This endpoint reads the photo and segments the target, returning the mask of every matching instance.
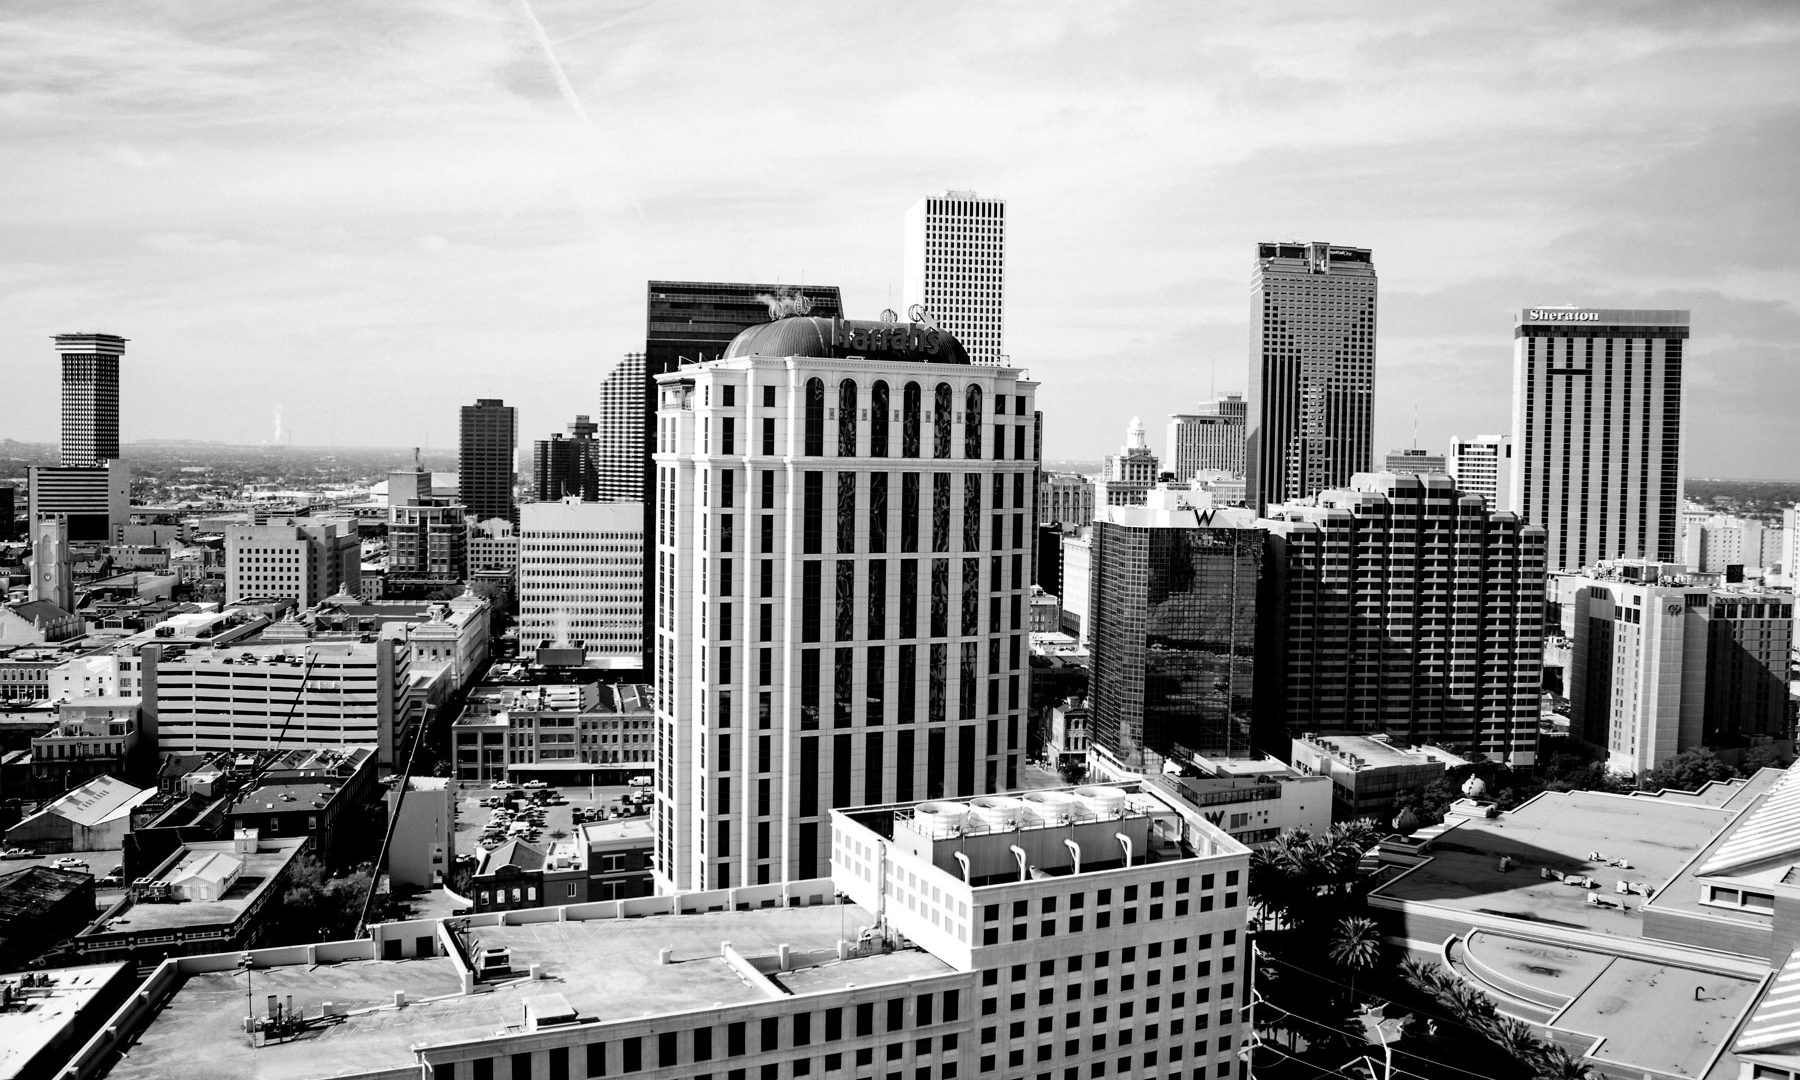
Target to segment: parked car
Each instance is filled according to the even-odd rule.
[[[489,787],[492,790],[510,790],[515,787],[510,781],[503,779],[492,781]]]
[[[635,787],[649,787],[652,783],[652,778],[648,775],[639,774],[631,777],[628,781],[629,785]]]
[[[531,790],[548,788],[548,783],[541,780],[527,780],[520,786],[524,789]]]
[[[33,858],[35,853],[32,850],[21,847],[13,847],[0,850],[0,858],[10,859],[25,858]]]
[[[90,869],[89,865],[86,861],[72,857],[64,857],[55,860],[52,865],[55,869],[86,871]]]
[[[116,866],[99,878],[97,883],[106,886],[115,886],[122,885],[124,878],[122,866]]]

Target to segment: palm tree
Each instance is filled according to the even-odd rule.
[[[1372,970],[1380,962],[1381,944],[1380,932],[1374,920],[1368,917],[1356,916],[1341,919],[1328,947],[1327,955],[1332,962],[1349,973],[1352,1004],[1355,1000],[1355,980],[1358,972]]]
[[[1533,1080],[1593,1080],[1592,1067],[1575,1058],[1562,1048],[1553,1045],[1543,1046],[1530,1060]]]
[[[1531,1062],[1541,1056],[1543,1048],[1531,1026],[1523,1021],[1511,1018],[1500,1018],[1487,1033],[1492,1042],[1513,1061]]]

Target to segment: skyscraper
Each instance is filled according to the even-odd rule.
[[[1535,761],[1540,707],[1544,591],[1543,530],[1510,513],[1487,511],[1478,497],[1458,491],[1444,475],[1359,474],[1349,488],[1325,491],[1311,501],[1269,507],[1270,554],[1260,621],[1263,646],[1257,659],[1259,733],[1269,751],[1285,750],[1284,741],[1305,732],[1387,734],[1524,765]]]
[[[1519,312],[1515,332],[1513,421],[1515,452],[1510,478],[1510,505],[1547,531],[1547,564],[1551,569],[1578,568],[1616,558],[1644,558],[1667,563],[1680,558],[1682,353],[1689,331],[1688,310],[1533,308]]]
[[[1490,510],[1510,509],[1509,498],[1510,470],[1513,454],[1512,435],[1476,435],[1469,439],[1451,436],[1445,470],[1455,481],[1460,490],[1481,496]]]
[[[119,362],[128,339],[105,333],[73,333],[54,336],[62,367],[62,409],[61,464],[65,466],[92,466],[120,457]]]
[[[534,497],[538,502],[551,502],[573,497],[588,501],[597,501],[599,497],[599,444],[595,437],[598,426],[585,415],[578,415],[569,426],[567,439],[560,433],[553,434],[549,440],[534,440],[532,486]]]
[[[956,339],[927,325],[794,317],[748,329],[718,359],[660,376],[657,518],[653,533],[658,611],[655,680],[658,692],[657,871],[660,888],[716,888],[812,876],[823,868],[832,807],[987,793],[1018,785],[1028,702],[1025,608],[1033,534],[1034,386],[1012,368],[973,365]]]
[[[931,320],[961,340],[975,364],[998,365],[1004,353],[1004,320],[1006,207],[1003,199],[982,198],[972,191],[951,191],[922,199],[905,214],[903,286],[901,295],[909,316],[914,305],[921,305]]]
[[[1247,500],[1260,513],[1268,504],[1295,500],[1349,484],[1354,474],[1371,470],[1377,283],[1369,250],[1318,243],[1260,243],[1252,277],[1251,370],[1246,453]]]
[[[688,364],[717,359],[741,331],[788,314],[831,318],[843,315],[838,287],[821,285],[801,287],[772,284],[712,282],[649,281],[647,287],[647,333],[637,411],[638,449],[634,459],[644,508],[644,535],[652,538],[658,497],[652,456],[655,451],[658,408],[657,377]],[[644,560],[644,642],[647,666],[657,647],[654,625],[657,616],[654,560]]]
[[[1173,473],[1177,481],[1186,481],[1200,470],[1215,470],[1237,475],[1243,475],[1247,409],[1243,395],[1229,394],[1211,402],[1203,403],[1198,413],[1172,414],[1166,429],[1164,467]]]
[[[1609,767],[1622,772],[1645,772],[1677,754],[1702,747],[1726,749],[1782,737],[1788,726],[1787,671],[1794,624],[1794,593],[1753,585],[1708,583],[1696,580],[1685,565],[1666,566],[1641,560],[1616,560],[1583,573],[1559,576],[1554,583],[1563,629],[1572,643],[1569,686],[1572,735],[1607,752]]]
[[[1180,751],[1225,756],[1250,750],[1257,627],[1256,605],[1266,537],[1248,509],[1195,508],[1169,500],[1162,506],[1104,507],[1093,522],[1092,632],[1089,696],[1093,748],[1108,765],[1128,773],[1160,772],[1166,759],[1180,758]]]
[[[518,525],[515,499],[517,430],[515,409],[499,399],[478,399],[476,404],[462,407],[460,417],[459,497],[470,516],[479,521],[495,518],[504,518]]]
[[[641,507],[631,502],[591,503],[569,500],[533,503],[522,507],[518,544],[519,643],[522,656],[538,662],[635,672],[643,667],[643,603],[639,573],[645,557]],[[545,654],[534,650],[569,650],[566,655]]]
[[[642,352],[626,353],[601,383],[599,410],[595,435],[597,498],[609,501],[643,501],[645,497],[645,397],[646,393],[645,356]]]

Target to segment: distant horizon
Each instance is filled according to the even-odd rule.
[[[157,438],[122,442],[120,447],[190,447],[226,450],[257,449],[275,449],[316,452],[359,451],[402,454],[410,456],[416,448],[421,456],[436,453],[454,455],[460,453],[457,447],[420,447],[373,444],[351,444],[327,445],[300,443],[242,443],[213,440]],[[1786,476],[1736,476],[1708,475],[1704,476],[1683,476],[1683,482],[1694,481],[1746,483],[1800,483],[1800,475]],[[1104,459],[1060,457],[1043,459],[1041,463],[1047,470],[1052,466],[1104,466]],[[52,441],[36,441],[0,438],[0,447],[9,445],[57,450],[59,443]]]

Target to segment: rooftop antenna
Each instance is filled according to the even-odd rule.
[[[1418,448],[1418,403],[1415,397],[1413,413],[1413,426],[1412,449],[1416,451]]]

